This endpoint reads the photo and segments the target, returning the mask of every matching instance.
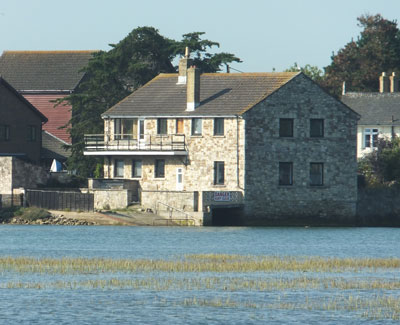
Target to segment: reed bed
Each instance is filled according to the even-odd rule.
[[[366,280],[346,280],[339,278],[295,278],[287,279],[283,278],[275,279],[265,279],[263,278],[248,280],[241,278],[210,277],[200,278],[176,278],[146,277],[138,279],[123,279],[119,278],[103,279],[93,279],[69,281],[65,280],[34,282],[11,281],[2,283],[0,281],[0,289],[100,289],[104,290],[115,289],[149,290],[162,291],[174,290],[189,291],[198,291],[211,290],[220,292],[253,291],[263,292],[270,291],[299,290],[400,290],[400,281]]]
[[[291,257],[220,255],[209,254],[211,255],[188,255],[181,259],[171,260],[133,259],[74,258],[63,258],[59,259],[49,258],[11,257],[0,257],[0,271],[10,271],[22,273],[71,274],[81,273],[122,272],[132,273],[157,271],[168,272],[268,272],[287,271],[310,272],[326,272],[357,271],[367,269],[400,269],[400,259],[396,258],[333,258],[313,257],[297,258]]]

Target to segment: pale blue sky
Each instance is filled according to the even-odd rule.
[[[395,20],[400,18],[400,0],[337,0],[333,1],[319,0],[240,0],[204,0],[200,1],[166,0],[113,0],[2,0],[0,4],[0,52],[7,50],[79,50],[96,49],[109,50],[108,43],[117,43],[133,29],[139,26],[152,26],[158,29],[163,36],[181,40],[181,34],[196,31],[204,31],[208,39],[219,42],[221,46],[219,50],[236,54],[244,61],[240,64],[233,64],[232,67],[247,72],[263,72],[273,70],[281,71],[297,62],[299,65],[312,64],[321,68],[329,64],[332,51],[336,51],[360,33],[356,18],[361,15],[381,13],[386,19]]]

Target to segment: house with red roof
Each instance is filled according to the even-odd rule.
[[[45,140],[43,144],[45,148],[43,159],[49,166],[54,158],[61,161],[66,159],[69,154],[64,148],[65,145],[71,144],[71,140],[66,128],[62,128],[71,120],[71,106],[67,104],[62,104],[55,107],[55,101],[65,97],[75,91],[86,75],[82,70],[88,63],[94,51],[4,51],[0,59],[0,73],[8,82],[46,117],[49,121],[43,126]]]

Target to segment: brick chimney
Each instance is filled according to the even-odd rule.
[[[188,69],[187,70],[187,107],[186,111],[194,111],[196,107],[200,106],[200,70],[194,66],[193,66]]]
[[[179,71],[178,80],[177,84],[186,84],[187,78],[187,70],[189,66],[189,58],[190,54],[189,49],[187,46],[185,49],[185,55],[179,62]]]
[[[399,83],[399,81],[395,74],[395,72],[392,72],[392,74],[389,78],[390,82],[390,91],[391,93],[396,92],[398,91]]]
[[[379,78],[380,86],[379,90],[381,94],[382,93],[389,92],[389,81],[388,77],[387,77],[385,72],[382,72],[382,74]]]

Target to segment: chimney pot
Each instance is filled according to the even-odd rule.
[[[389,78],[390,82],[390,92],[393,93],[398,91],[399,83],[398,76],[397,78],[395,72],[392,72],[392,74]]]
[[[389,92],[389,81],[388,77],[387,77],[385,72],[382,72],[382,74],[379,78],[380,86],[379,90],[381,94],[382,93]]]

